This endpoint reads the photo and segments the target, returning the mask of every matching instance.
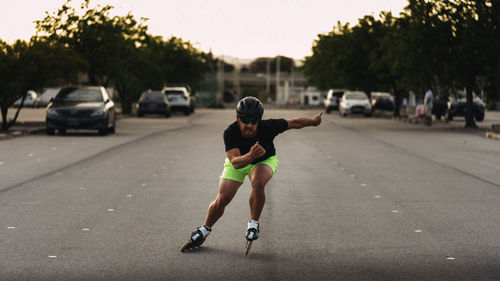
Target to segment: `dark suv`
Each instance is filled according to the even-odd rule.
[[[141,96],[137,104],[137,116],[142,117],[146,114],[158,114],[163,115],[167,118],[171,116],[171,107],[167,98],[167,96],[160,91],[145,91]]]
[[[457,96],[457,99],[451,98],[448,104],[447,120],[452,121],[454,117],[459,116],[465,116],[467,109],[466,97],[464,93],[462,93]],[[476,121],[483,121],[485,116],[485,103],[477,95],[473,94],[473,116]]]

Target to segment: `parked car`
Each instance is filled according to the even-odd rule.
[[[433,101],[432,114],[435,115],[438,120],[442,119],[441,118],[441,117],[446,116],[448,109],[448,98],[444,95],[440,95],[435,99]]]
[[[372,113],[376,110],[389,111],[393,111],[394,109],[394,100],[391,94],[390,93],[380,92],[373,92],[371,95],[371,101]]]
[[[163,115],[166,117],[171,117],[171,110],[169,102],[166,95],[159,91],[145,91],[141,96],[137,104],[137,116],[142,117],[146,114],[158,114]]]
[[[339,106],[339,114],[344,117],[349,114],[364,114],[365,117],[371,116],[371,107],[370,102],[367,96],[364,92],[356,91],[346,91],[343,95],[340,101]]]
[[[65,133],[67,129],[80,129],[97,130],[102,135],[115,132],[116,124],[115,105],[104,87],[66,87],[61,89],[54,99],[52,99],[47,108],[46,117],[46,130],[49,135],[53,135],[57,129],[60,133]]]
[[[26,94],[25,101],[24,99],[23,107],[31,107],[35,108],[39,106],[39,102],[40,98],[38,94],[34,91],[33,90],[29,90]],[[21,107],[22,97],[18,98],[13,104],[14,107]]]
[[[167,97],[171,107],[171,111],[182,111],[186,115],[190,115],[188,114],[194,113],[195,108],[195,104],[194,100],[191,96],[191,91],[189,85],[178,84],[173,85],[167,85],[162,91]]]
[[[339,101],[343,94],[344,94],[344,90],[338,90],[330,89],[327,94],[327,96],[325,100],[324,101],[324,105],[326,113],[330,113],[332,109],[333,110],[338,110],[339,105]]]
[[[447,120],[452,121],[454,117],[459,116],[465,116],[467,110],[466,97],[465,93],[459,93],[456,98],[450,98],[448,105]],[[482,99],[477,96],[477,95],[473,93],[473,116],[476,121],[483,121],[485,116],[485,104]]]

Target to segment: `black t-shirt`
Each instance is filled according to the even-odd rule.
[[[228,127],[224,132],[224,140],[226,152],[237,147],[240,151],[240,154],[243,155],[248,153],[253,145],[258,141],[260,144],[266,151],[265,155],[253,161],[251,164],[255,164],[268,158],[276,154],[276,152],[273,141],[276,136],[288,129],[288,122],[284,119],[269,119],[265,120],[261,120],[258,125],[256,137],[252,138],[247,138],[243,137],[237,121],[228,126]]]

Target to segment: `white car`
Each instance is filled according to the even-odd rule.
[[[364,114],[365,117],[371,116],[371,105],[369,100],[367,96],[364,92],[356,91],[346,91],[340,100],[339,107],[339,113],[343,118],[349,114]]]
[[[337,110],[339,105],[339,101],[343,94],[345,90],[340,90],[330,89],[327,94],[327,96],[325,100],[324,101],[324,105],[326,113],[330,113],[332,109],[333,110]]]
[[[32,107],[34,108],[39,106],[39,95],[34,91],[31,90],[27,92],[26,97],[23,104],[23,107]],[[20,107],[21,105],[22,97],[18,98],[13,104],[14,107]]]
[[[176,87],[178,86],[172,87],[166,86],[162,91],[167,97],[172,111],[176,111],[180,110],[186,115],[193,113],[195,105],[193,100],[191,97],[187,87],[182,86]]]

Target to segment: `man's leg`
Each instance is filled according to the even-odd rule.
[[[205,225],[211,228],[223,214],[225,208],[231,201],[242,184],[241,182],[236,181],[228,179],[221,179],[219,185],[219,192],[217,197],[210,205],[208,209],[208,213],[205,221]]]
[[[273,170],[269,166],[265,164],[261,164],[254,167],[249,175],[252,187],[252,191],[249,200],[251,220],[258,221],[262,212],[265,202],[265,188],[267,184],[273,175]]]

